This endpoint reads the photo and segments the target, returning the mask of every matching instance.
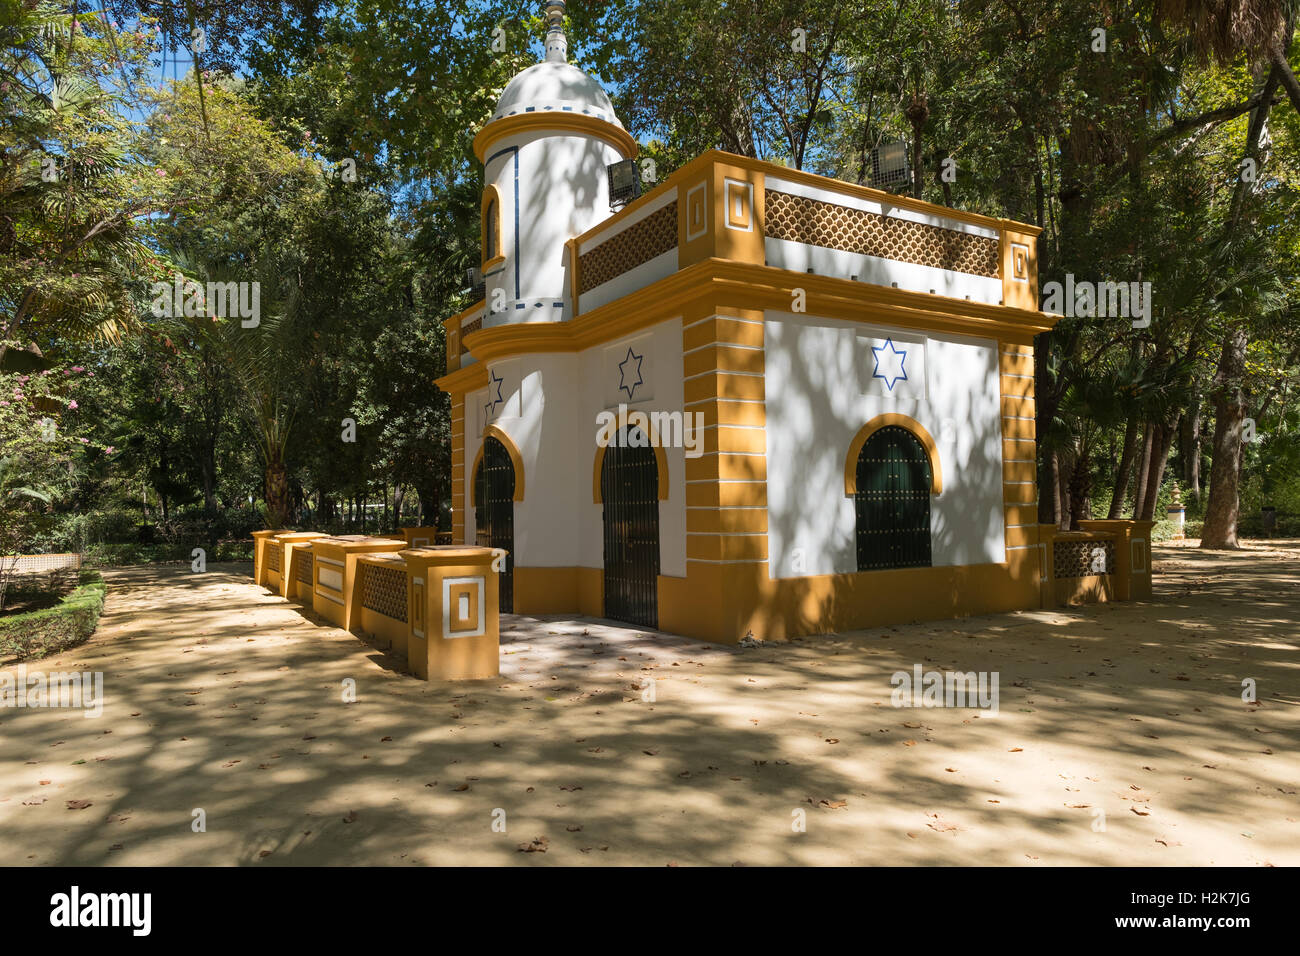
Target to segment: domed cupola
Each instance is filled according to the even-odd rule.
[[[514,323],[564,320],[572,315],[567,242],[610,216],[606,166],[636,156],[638,145],[617,119],[610,99],[599,83],[567,61],[567,40],[563,31],[564,2],[552,0],[545,5],[548,24],[545,60],[523,70],[506,85],[490,120],[476,136],[473,149],[485,168],[485,187],[482,204],[483,268],[486,293],[485,327]]]

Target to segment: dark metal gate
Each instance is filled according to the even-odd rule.
[[[499,576],[499,610],[504,613],[513,612],[513,578],[514,556],[513,529],[513,498],[515,487],[515,476],[513,463],[504,445],[494,437],[485,438],[483,458],[474,475],[476,539],[477,546],[504,549],[507,553],[503,569]]]
[[[856,468],[857,570],[931,566],[930,510],[931,470],[926,450],[914,434],[899,426],[885,426],[870,436],[859,454]]]
[[[619,431],[618,443],[606,449],[601,473],[604,537],[604,609],[606,617],[650,627],[657,627],[657,578],[659,570],[659,523],[658,472],[653,447],[630,447],[629,435],[648,445],[645,435],[634,427],[625,427]]]

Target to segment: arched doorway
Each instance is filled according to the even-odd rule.
[[[912,567],[927,567],[931,565],[930,506],[932,479],[929,457],[920,439],[906,428],[891,424],[872,433],[863,445],[857,459],[855,489],[857,565],[859,571]]]
[[[474,489],[476,540],[477,546],[504,549],[508,554],[499,578],[499,610],[505,613],[513,613],[513,570],[515,558],[513,536],[513,510],[515,486],[515,470],[510,455],[502,442],[489,435],[484,440],[482,458],[474,474]]]
[[[635,426],[625,426],[619,430],[616,442],[606,449],[601,466],[601,499],[603,503],[604,552],[604,612],[606,617],[648,627],[657,627],[657,579],[659,571],[659,479],[655,452],[645,434]]]

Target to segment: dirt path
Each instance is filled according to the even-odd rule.
[[[385,655],[251,585],[245,569],[226,565],[197,576],[178,566],[113,571],[102,628],[88,645],[28,669],[103,671],[106,703],[98,720],[67,709],[0,709],[0,864],[806,864],[1300,864],[1300,551],[1295,541],[1238,554],[1210,555],[1186,548],[1158,548],[1156,600],[1055,612],[1028,612],[865,631],[746,651],[627,630],[590,621],[513,619],[500,679],[471,685],[436,686],[402,675]],[[922,669],[999,672],[1000,711],[892,708],[890,675]],[[1256,680],[1259,704],[1242,702],[1242,679]],[[356,703],[341,700],[344,679],[356,681]],[[193,810],[206,814],[206,832],[192,832]],[[517,850],[541,836],[547,852]]]

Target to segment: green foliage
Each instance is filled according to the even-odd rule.
[[[5,591],[15,564],[5,556],[20,555],[41,547],[41,540],[54,521],[54,506],[72,493],[77,475],[89,455],[112,454],[112,449],[96,447],[83,437],[73,437],[80,406],[75,397],[87,373],[80,367],[25,374],[0,372],[0,611],[4,608]]]
[[[0,659],[28,660],[52,655],[85,642],[96,629],[106,596],[107,588],[100,573],[92,569],[81,572],[79,586],[54,606],[0,618]]]

